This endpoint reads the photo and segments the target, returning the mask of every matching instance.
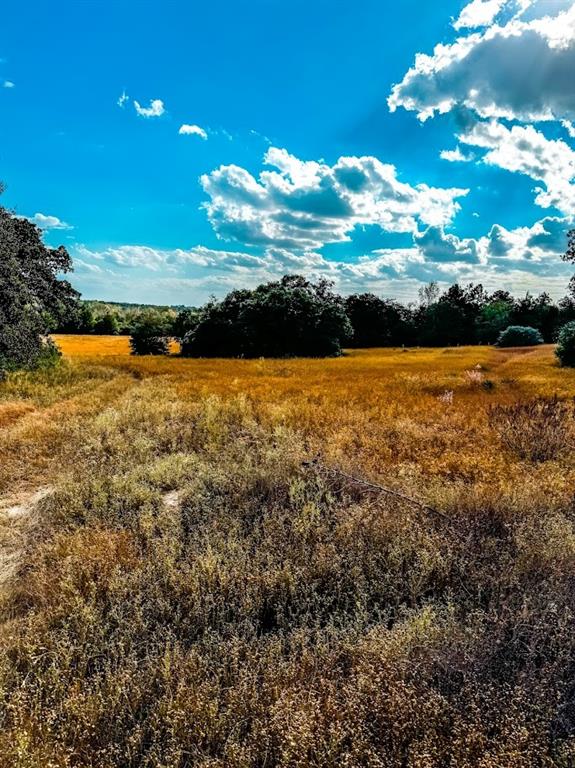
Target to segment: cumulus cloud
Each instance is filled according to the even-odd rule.
[[[567,232],[573,225],[573,217],[547,217],[530,226],[509,230],[496,224],[485,236],[477,238],[461,238],[444,230],[442,226],[431,226],[413,234],[413,241],[410,247],[378,249],[352,262],[328,258],[313,249],[299,250],[270,246],[256,252],[212,249],[202,246],[187,249],[158,249],[143,245],[125,245],[97,251],[76,245],[74,257],[82,272],[93,278],[113,273],[114,281],[147,279],[145,275],[153,275],[157,283],[194,287],[199,292],[186,301],[206,300],[202,290],[208,286],[222,294],[236,287],[252,287],[262,281],[277,279],[287,273],[300,273],[312,278],[327,277],[344,293],[369,290],[406,299],[414,298],[421,283],[436,280],[445,285],[454,281],[481,282],[490,290],[500,288],[503,280],[509,289],[538,291],[546,289],[558,297],[564,294],[572,269],[571,265],[562,263],[560,257],[565,249]]]
[[[58,217],[41,213],[36,213],[33,217],[28,217],[31,222],[43,230],[69,230],[73,228],[72,226],[61,220]]]
[[[398,179],[396,168],[373,157],[342,157],[333,166],[320,162],[300,160],[283,149],[272,147],[266,153],[263,162],[274,170],[263,170],[257,179],[245,169],[235,165],[223,166],[201,177],[201,184],[211,200],[205,205],[212,227],[222,239],[239,241],[249,245],[272,246],[291,249],[309,250],[331,243],[348,241],[354,228],[362,224],[373,224],[388,232],[417,232],[419,225],[443,226],[451,222],[460,208],[458,199],[466,195],[469,190],[456,188],[434,188],[423,184],[412,186]]]
[[[117,106],[123,109],[125,105],[129,100],[129,96],[127,94],[125,90],[123,90],[121,95],[120,96],[117,101]]]
[[[179,131],[178,130],[179,135],[194,135],[198,136],[204,140],[207,140],[208,136],[207,131],[197,125],[189,124],[184,124],[180,126]]]
[[[490,25],[495,19],[499,13],[506,4],[506,0],[472,0],[462,11],[459,17],[454,23],[453,27],[457,30],[467,28],[475,28]]]
[[[159,99],[150,100],[150,107],[142,107],[138,101],[134,100],[134,107],[138,115],[145,118],[157,118],[162,116],[165,112],[165,107],[163,101]]]
[[[483,260],[480,254],[478,241],[471,239],[461,239],[453,234],[446,234],[442,227],[429,227],[426,231],[414,236],[415,243],[424,257],[426,261],[448,263],[465,263],[478,264]]]
[[[464,10],[462,23],[456,23],[459,29],[470,25],[464,22],[483,13],[483,22],[490,25],[483,31],[461,36],[451,44],[438,44],[432,55],[418,54],[412,67],[401,82],[393,87],[388,103],[392,112],[401,107],[416,112],[422,121],[460,106],[473,110],[482,117],[516,119],[526,122],[575,119],[575,92],[572,74],[575,70],[575,5],[572,0],[557,0],[551,7],[549,3],[519,4],[519,10],[525,10],[531,4],[530,14],[534,17],[527,19],[515,14],[505,23],[491,23],[497,14],[488,22],[487,4],[492,12],[497,4],[474,2]],[[516,7],[517,3],[504,3]]]
[[[550,140],[532,126],[515,125],[510,128],[495,120],[475,122],[470,129],[458,136],[460,142],[485,151],[482,162],[513,172],[522,174],[542,183],[544,187],[536,187],[536,204],[544,208],[555,207],[569,215],[575,208],[575,151],[565,142],[559,139]]]
[[[3,85],[2,87],[6,89],[11,89],[15,87],[15,83],[9,80],[4,80]]]

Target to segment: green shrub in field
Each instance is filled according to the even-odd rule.
[[[561,328],[558,337],[558,344],[556,354],[560,361],[561,365],[568,367],[575,367],[575,321],[572,321]]]
[[[543,344],[543,338],[539,330],[528,326],[510,326],[500,333],[496,346],[503,347],[521,347],[534,346]]]
[[[130,344],[133,355],[169,355],[169,341],[170,331],[166,318],[158,312],[150,310],[142,313],[139,318],[137,323],[133,329],[130,340]]]

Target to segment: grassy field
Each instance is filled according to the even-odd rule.
[[[482,348],[356,351],[334,360],[194,360],[130,357],[125,337],[57,337],[65,362],[55,370],[15,375],[0,385],[0,764],[4,768],[242,767],[513,768],[575,765],[575,464],[572,451],[575,372],[558,368],[551,347],[504,351]],[[348,475],[403,493],[424,507],[349,479]]]

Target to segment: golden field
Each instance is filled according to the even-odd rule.
[[[501,351],[489,348],[362,350],[331,360],[195,360],[131,357],[125,337],[56,337],[65,359],[60,367],[32,374],[18,373],[0,386],[0,564],[3,568],[0,631],[0,767],[232,767],[515,768],[575,765],[575,521],[572,407],[575,372],[557,367],[553,347]],[[322,470],[324,466],[391,488],[434,508],[428,510]],[[514,404],[557,395],[548,410],[514,411]]]

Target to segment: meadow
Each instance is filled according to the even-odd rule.
[[[575,371],[557,367],[552,346],[514,350],[480,348],[356,350],[329,360],[202,360],[131,357],[125,337],[60,336],[63,364],[51,370],[14,374],[0,384],[0,762],[1,768],[247,768],[256,767],[482,768],[569,767],[575,765],[575,464],[573,457]]]

